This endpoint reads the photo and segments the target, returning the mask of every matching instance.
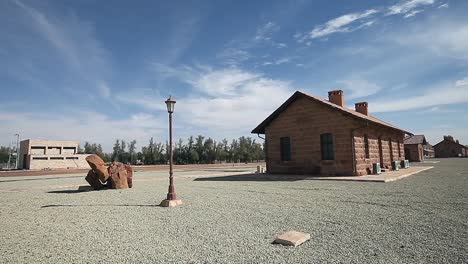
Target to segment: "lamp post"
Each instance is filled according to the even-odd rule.
[[[169,115],[169,157],[170,155],[169,160],[170,165],[169,172],[169,187],[168,191],[167,198],[162,201],[160,205],[163,207],[174,207],[183,203],[182,202],[181,200],[177,198],[174,185],[173,176],[173,154],[172,131],[172,115],[174,111],[174,106],[176,102],[176,101],[171,98],[171,96],[165,101]]]

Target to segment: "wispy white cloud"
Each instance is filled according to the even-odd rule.
[[[371,109],[375,112],[386,112],[401,111],[431,107],[435,106],[455,104],[464,103],[468,103],[468,77],[451,83],[441,84],[431,89],[423,91],[422,94],[415,96],[403,97],[399,99],[391,100],[377,100],[372,103],[373,108]]]
[[[427,50],[439,56],[449,57],[457,59],[468,59],[468,24],[464,23],[467,21],[439,21],[441,20],[428,23],[417,25],[403,32],[392,34],[388,34],[386,38],[390,41],[409,47],[415,47],[421,50]]]
[[[59,14],[55,14],[49,11],[45,12],[23,2],[19,0],[14,0],[13,3],[17,8],[19,16],[16,21],[18,24],[25,25],[28,32],[22,32],[10,33],[18,35],[14,39],[23,39],[25,35],[28,35],[29,41],[39,42],[44,39],[49,45],[48,47],[40,46],[29,46],[32,51],[26,50],[18,50],[19,48],[13,47],[14,50],[10,50],[10,55],[15,55],[21,59],[23,53],[34,53],[34,55],[22,60],[29,60],[27,65],[41,69],[44,65],[37,65],[32,58],[39,58],[45,54],[48,58],[52,57],[56,54],[62,58],[63,68],[68,69],[79,82],[80,88],[85,87],[102,91],[102,85],[112,69],[108,60],[109,54],[102,46],[95,36],[93,25],[81,20],[73,13],[69,14],[66,17]],[[14,63],[11,67],[18,72],[24,71],[23,64]],[[33,39],[37,34],[41,39]],[[107,91],[101,95],[107,96]],[[19,73],[15,76],[21,78]],[[111,90],[108,86],[106,90]]]
[[[274,40],[273,35],[280,30],[280,26],[276,23],[272,21],[267,22],[258,26],[256,32],[254,36],[243,39],[234,39],[227,43],[225,48],[216,54],[216,57],[222,61],[224,65],[233,66],[239,66],[248,60],[255,59],[255,57],[252,52],[252,49],[265,46],[266,47],[273,47],[279,49],[286,48],[287,44],[282,42],[278,42]]]
[[[445,3],[437,7],[440,9],[441,8],[448,8],[449,6],[449,4],[447,3]]]
[[[455,86],[458,87],[468,86],[468,77],[463,78],[465,79],[458,80],[455,82]]]
[[[271,21],[269,21],[264,25],[260,26],[257,30],[256,34],[254,38],[255,41],[271,41],[272,37],[272,35],[280,29],[280,27],[275,23]]]
[[[417,13],[415,10],[424,6],[433,5],[435,1],[436,0],[401,0],[400,2],[396,4],[389,7],[387,13],[385,14],[390,15],[396,15],[400,14],[405,15],[414,13],[413,14],[413,15]]]
[[[386,7],[367,9],[369,10],[355,12],[346,14],[332,19],[323,24],[317,25],[309,32],[299,32],[294,34],[294,38],[300,43],[304,43],[308,45],[312,44],[311,40],[325,38],[332,34],[352,32],[358,30],[374,25],[378,20],[384,16],[395,15],[402,15],[406,18],[412,17],[425,10],[423,8],[434,4],[438,0],[401,0],[400,2],[394,5]]]
[[[456,111],[454,110],[443,108],[440,106],[434,106],[423,110],[420,112],[421,114],[432,113],[455,113]]]
[[[156,90],[148,88],[141,88],[139,89],[131,89],[124,92],[120,92],[115,95],[115,99],[116,99],[124,103],[136,105],[142,108],[152,111],[164,111],[167,107],[162,103],[166,98],[160,94],[160,92]]]
[[[158,54],[159,60],[166,64],[170,65],[176,62],[185,53],[192,43],[192,42],[199,30],[199,24],[200,20],[199,16],[195,15],[190,15],[185,17],[178,20],[171,28],[171,34],[164,40],[165,46],[161,51],[163,51]]]
[[[250,59],[252,55],[247,51],[242,49],[231,47],[230,47],[221,51],[220,53],[216,54],[216,57],[224,62],[224,64],[232,66],[237,66]]]
[[[419,13],[423,11],[424,10],[414,10],[410,12],[409,12],[404,15],[404,18],[407,18],[412,17]]]
[[[280,43],[276,44],[276,47],[279,48],[286,48],[287,46],[287,44],[283,43]]]
[[[248,135],[252,129],[290,96],[295,92],[290,82],[268,78],[260,73],[248,71],[235,67],[215,69],[207,66],[182,66],[165,71],[171,73],[171,78],[175,78],[191,86],[191,93],[176,98],[177,102],[176,106],[180,122],[186,127],[190,127],[195,131],[200,131],[207,128],[216,129],[217,134],[226,136],[233,135]],[[144,100],[151,100],[161,105],[162,99],[157,96],[150,96],[149,91],[135,90],[133,95],[141,100],[128,100],[129,96],[124,96],[126,103],[136,104],[149,110],[153,110],[157,108],[154,104]]]
[[[200,73],[193,79],[189,80],[185,80],[201,93],[212,96],[227,96],[225,95],[233,96],[243,87],[247,84],[261,77],[257,74],[244,71],[234,68],[228,68],[230,69],[210,70]]]
[[[364,97],[369,96],[375,94],[381,90],[382,88],[378,85],[374,83],[357,76],[353,76],[345,80],[341,80],[337,82],[338,84],[343,85],[345,91],[350,91],[350,94],[346,96],[347,98],[351,99]]]
[[[283,58],[273,61],[268,61],[263,63],[263,66],[274,65],[279,65],[291,62],[292,58],[286,57],[284,58]]]
[[[372,25],[374,23],[366,20],[366,19],[375,14],[379,12],[374,9],[370,9],[365,11],[347,14],[341,16],[328,21],[324,24],[315,26],[311,32],[304,34],[299,34],[301,33],[295,35],[299,42],[303,42],[308,39],[312,39],[321,38],[329,35],[334,33],[343,32],[350,32],[363,27]]]

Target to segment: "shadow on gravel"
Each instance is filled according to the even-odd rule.
[[[137,205],[125,204],[121,205],[115,204],[102,204],[82,205],[75,205],[57,204],[53,204],[49,205],[44,205],[40,207],[42,208],[46,208],[65,207],[159,207],[159,204],[155,204],[153,205],[149,204],[145,205]]]
[[[295,181],[304,180],[312,177],[308,175],[284,175],[262,174],[240,174],[238,175],[219,176],[213,177],[202,177],[194,179],[194,181]]]
[[[98,191],[100,190],[95,190],[90,186],[78,186],[80,187],[76,190],[64,190],[50,191],[47,193],[64,194],[70,194],[86,192],[94,191]],[[105,190],[108,188],[102,188],[104,189],[99,189],[101,190]]]

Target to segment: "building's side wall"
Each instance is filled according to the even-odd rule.
[[[29,140],[24,140],[20,142],[19,161],[19,169],[27,168],[28,166],[28,161],[27,156],[29,152],[30,142]]]
[[[458,157],[459,154],[462,154],[463,150],[462,146],[448,140],[445,140],[440,143],[435,146],[434,145],[435,157],[437,158],[441,158]]]
[[[410,156],[406,157],[409,161],[414,162],[419,162],[423,161],[424,157],[423,150],[424,152],[423,146],[420,144],[407,144],[403,147],[405,147],[406,153],[410,154],[408,155]]]
[[[300,98],[293,103],[266,127],[267,172],[273,173],[310,174],[335,175],[352,175],[353,171],[352,160],[352,147],[350,130],[356,126],[356,122],[353,119],[327,107],[306,98]],[[320,135],[323,133],[332,133],[334,140],[334,150],[335,160],[321,160],[321,150]],[[280,137],[290,137],[291,143],[291,161],[281,161],[280,146]]]
[[[405,159],[403,140],[404,136],[403,132],[382,127],[374,125],[370,125],[354,131],[354,141],[356,157],[356,175],[364,175],[372,173],[373,163],[380,163],[382,168],[391,168],[391,161],[399,161]],[[369,158],[366,158],[365,143],[365,135],[367,134],[369,145]],[[389,146],[391,141],[391,147]]]
[[[55,169],[78,168],[90,168],[85,159],[90,154],[78,154],[74,155],[28,155],[29,165],[29,169],[35,170],[50,169]]]
[[[20,142],[20,157],[19,168],[23,169],[44,169],[51,168],[49,169],[66,168],[89,168],[84,158],[88,155],[78,155],[77,153],[79,141],[58,140],[25,140]]]

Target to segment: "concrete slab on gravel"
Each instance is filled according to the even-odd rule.
[[[293,246],[295,247],[300,245],[306,241],[310,239],[310,234],[296,231],[288,231],[283,233],[276,238],[273,243],[276,244],[281,244],[287,246]]]
[[[391,171],[385,172],[379,175],[374,175],[352,176],[338,176],[316,177],[312,177],[307,179],[316,180],[320,180],[343,181],[353,181],[376,182],[389,182],[398,180],[415,174],[433,168],[433,166],[426,166],[422,167],[412,167],[405,169],[401,169],[397,171]]]

